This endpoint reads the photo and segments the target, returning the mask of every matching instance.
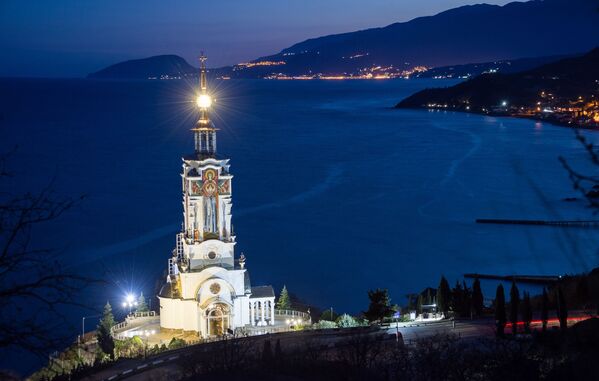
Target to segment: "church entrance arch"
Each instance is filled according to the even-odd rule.
[[[209,336],[220,336],[226,333],[230,326],[230,310],[229,306],[223,303],[216,303],[209,308],[206,313],[207,317],[207,331]]]

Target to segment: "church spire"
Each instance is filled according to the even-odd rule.
[[[200,111],[200,117],[193,129],[194,135],[195,152],[200,158],[209,157],[214,157],[216,153],[216,130],[209,118],[209,109],[212,103],[212,99],[208,93],[207,88],[206,71],[205,62],[207,58],[203,53],[199,56],[200,64],[200,90],[196,100],[197,105]]]

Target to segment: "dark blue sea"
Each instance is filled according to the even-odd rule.
[[[467,273],[554,275],[587,271],[599,265],[597,230],[475,224],[475,218],[588,219],[596,218],[582,200],[567,202],[563,198],[578,197],[557,157],[562,155],[578,170],[591,173],[594,169],[572,130],[536,121],[448,112],[390,109],[402,98],[424,87],[447,86],[455,82],[418,80],[356,81],[290,81],[242,80],[212,82],[216,100],[213,118],[218,129],[219,155],[231,158],[234,227],[237,238],[236,254],[245,253],[253,285],[271,284],[278,290],[284,285],[305,303],[342,312],[357,313],[367,308],[367,289],[388,287],[393,303],[405,304],[406,294],[437,285],[442,274],[453,283]],[[108,299],[122,317],[119,305],[126,291],[153,295],[157,281],[161,281],[182,217],[180,174],[182,155],[193,151],[191,129],[197,116],[192,102],[193,84],[182,81],[99,81],[91,80],[1,79],[0,84],[0,150],[9,154],[8,164],[14,175],[8,187],[12,192],[38,191],[50,185],[58,197],[86,197],[64,216],[33,231],[36,245],[58,249],[65,267],[107,280],[109,285],[84,291],[78,300],[98,310]],[[94,311],[71,311],[75,337],[82,317]],[[485,285],[485,297],[493,297],[495,285]],[[584,133],[593,143],[599,141],[597,132]]]

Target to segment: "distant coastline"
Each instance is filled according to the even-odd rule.
[[[459,111],[495,116],[507,116],[544,121],[567,127],[599,130],[599,48],[595,48],[585,55],[564,59],[529,70],[512,74],[488,73],[446,88],[435,88],[422,90],[400,101],[395,108],[405,108],[437,109]]]

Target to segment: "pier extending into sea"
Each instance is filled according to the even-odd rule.
[[[551,220],[534,220],[512,219],[476,219],[476,223],[485,224],[500,224],[523,225],[536,225],[549,226],[572,227],[587,227],[594,228],[599,227],[599,220],[573,220],[569,221]]]

